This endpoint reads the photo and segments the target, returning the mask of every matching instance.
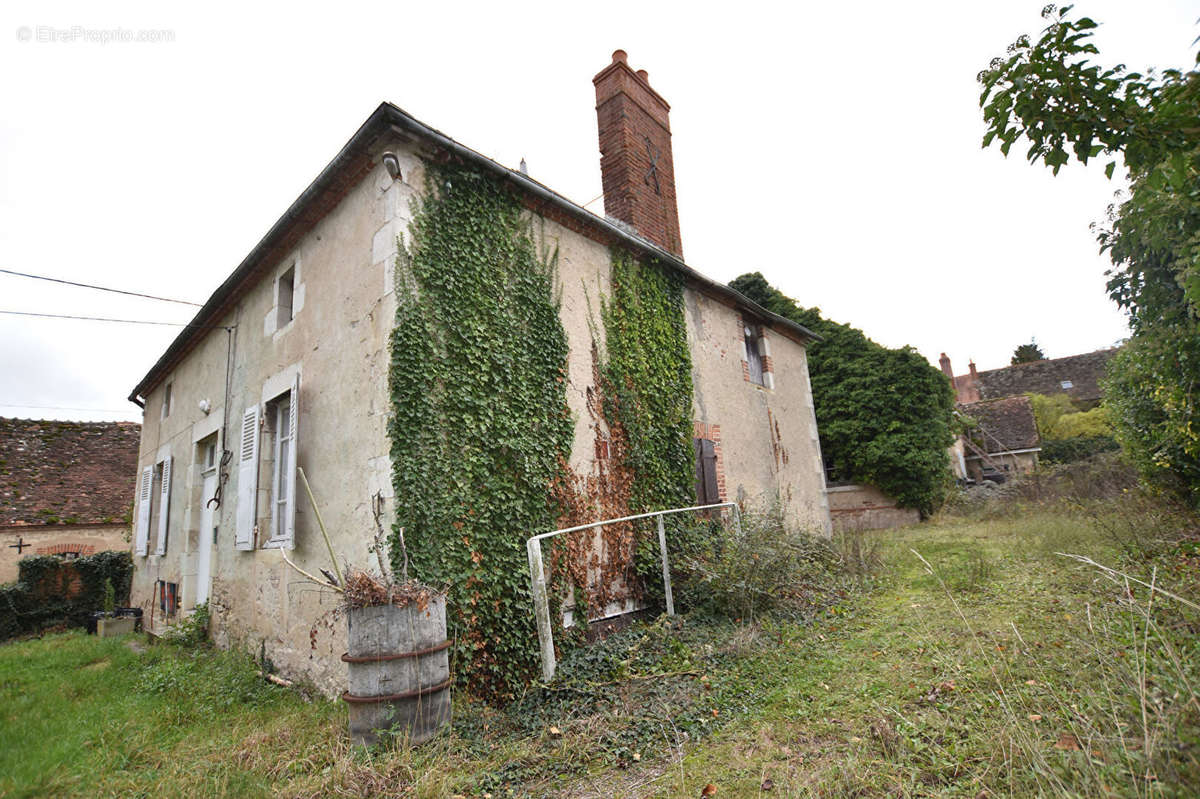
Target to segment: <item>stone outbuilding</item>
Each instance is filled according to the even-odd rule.
[[[1031,401],[1024,395],[959,404],[959,411],[977,424],[962,437],[967,475],[977,482],[986,477],[1030,472],[1036,467],[1041,444]]]
[[[209,602],[216,642],[259,645],[285,675],[310,678],[332,693],[345,675],[338,642],[313,650],[309,633],[337,600],[300,581],[275,550],[283,549],[299,567],[315,572],[328,561],[314,514],[297,480],[298,465],[311,480],[338,559],[365,564],[372,534],[396,523],[389,430],[389,344],[397,313],[397,257],[412,243],[410,227],[431,162],[462,163],[504,186],[524,207],[538,246],[556,248],[559,315],[568,347],[566,399],[575,427],[568,468],[583,479],[601,474],[605,453],[588,418],[595,384],[593,334],[604,326],[599,304],[612,293],[613,247],[660,264],[683,281],[683,311],[691,362],[697,502],[777,500],[792,526],[829,535],[830,521],[805,351],[814,334],[696,271],[683,260],[667,104],[620,50],[594,79],[606,216],[595,215],[519,171],[495,163],[387,102],[380,105],[219,288],[130,394],[144,409],[138,478],[132,602],[159,611],[147,626],[157,632],[200,602]]]
[[[0,583],[17,580],[17,561],[29,555],[55,554],[70,558],[111,550],[128,550],[134,480],[141,427],[135,423],[109,422],[80,422],[0,418]]]

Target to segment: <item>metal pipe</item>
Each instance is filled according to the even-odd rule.
[[[670,573],[663,515],[658,515],[657,520],[657,531],[660,547],[665,597],[666,611],[669,616],[675,616],[672,590],[670,578]]]

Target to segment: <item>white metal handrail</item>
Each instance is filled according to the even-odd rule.
[[[663,518],[665,515],[725,508],[732,508],[734,525],[739,535],[741,526],[740,511],[736,502],[724,502],[715,504],[671,509],[638,514],[560,529],[532,536],[526,543],[530,570],[532,599],[537,622],[543,677],[546,681],[552,680],[556,669],[550,613],[541,546],[541,541],[561,534],[570,533],[657,516],[657,528],[661,557],[667,615],[675,615]]]

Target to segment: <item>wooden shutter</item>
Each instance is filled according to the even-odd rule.
[[[259,418],[259,408],[257,403],[244,411],[241,429],[239,453],[235,541],[235,548],[239,550],[252,550],[254,546],[254,528],[256,520],[256,505],[258,482]]]
[[[717,481],[715,445],[713,441],[706,439],[700,440],[701,448],[701,468],[703,479],[705,499],[705,504],[715,504],[721,501],[720,499]]]
[[[694,442],[695,462],[695,488],[698,505],[717,504],[720,500],[717,483],[715,445],[712,440],[696,438]]]
[[[148,539],[150,516],[151,493],[153,474],[153,465],[143,469],[141,474],[138,493],[138,507],[137,524],[135,538],[136,554],[142,556],[148,555]]]
[[[170,490],[172,459],[169,455],[162,461],[162,473],[160,495],[160,513],[158,527],[158,537],[156,549],[156,555],[165,555],[167,546]]]

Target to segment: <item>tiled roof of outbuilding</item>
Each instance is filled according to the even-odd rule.
[[[1047,395],[1066,393],[1073,399],[1088,402],[1100,399],[1102,393],[1099,384],[1109,359],[1117,352],[1111,348],[1083,354],[1024,363],[978,373],[979,399],[987,400],[1027,393],[1035,393]],[[1070,388],[1062,387],[1065,380],[1071,384]]]
[[[1025,396],[1014,396],[958,405],[959,409],[978,423],[979,427],[970,432],[971,438],[989,454],[1039,448],[1040,440],[1030,399]]]
[[[94,524],[126,521],[131,512],[135,489],[140,432],[140,424],[113,422],[92,423],[0,418],[0,526],[76,523]]]

